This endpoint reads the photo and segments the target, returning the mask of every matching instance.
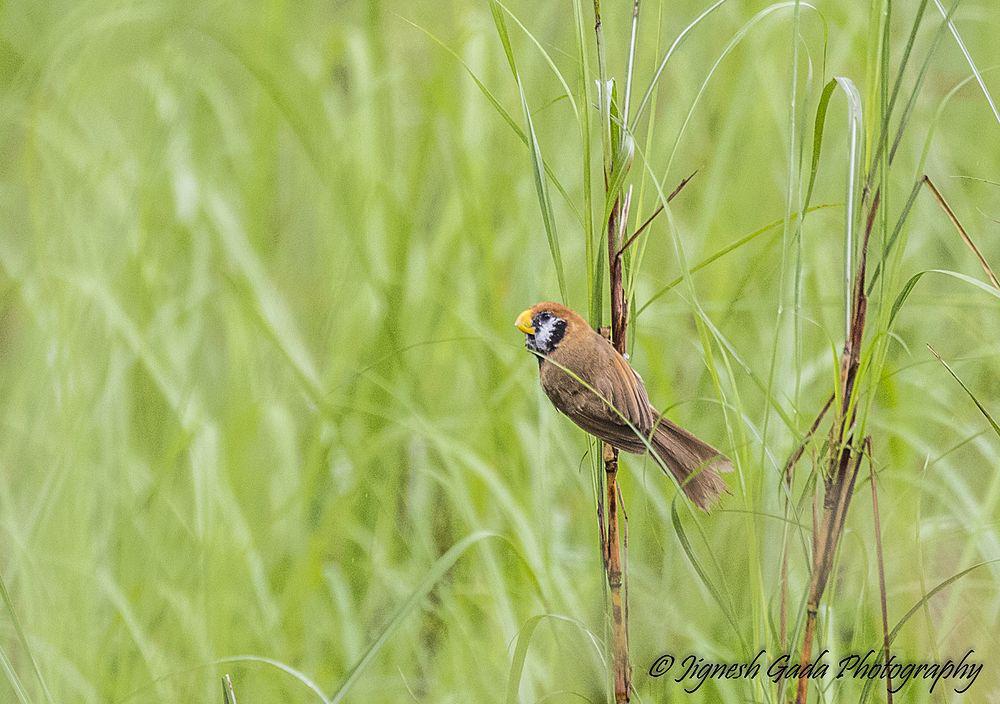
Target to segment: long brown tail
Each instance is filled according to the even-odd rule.
[[[700,509],[708,511],[728,488],[719,474],[732,471],[732,464],[721,452],[665,418],[661,418],[651,438],[651,443],[659,464],[673,474],[686,494]]]

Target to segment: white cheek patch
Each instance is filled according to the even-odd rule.
[[[566,327],[566,321],[550,315],[549,317],[538,321],[535,325],[534,342],[536,350],[542,354],[549,354],[557,348],[565,333]]]
[[[556,319],[551,319],[536,326],[534,337],[535,337],[535,345],[538,350],[544,352],[550,351],[550,343],[555,324]]]

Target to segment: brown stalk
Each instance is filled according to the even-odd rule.
[[[985,258],[982,254],[958,219],[955,213],[931,179],[926,174],[922,180],[932,193],[941,207],[946,213],[960,235],[966,245],[975,255],[990,281],[995,288],[1000,289],[1000,282]]]
[[[606,443],[603,447],[604,473],[604,507],[601,506],[601,492],[598,491],[598,519],[601,523],[601,550],[611,603],[611,622],[612,674],[614,681],[615,703],[628,702],[632,683],[632,668],[629,663],[628,646],[628,597],[623,559],[621,522],[625,519],[624,512],[619,513],[621,493],[618,487],[618,451]],[[623,200],[620,190],[615,196],[614,203],[607,224],[608,250],[608,270],[611,280],[611,338],[616,350],[623,353],[628,317],[622,280],[622,264],[619,250],[622,229],[628,221],[629,192]],[[594,33],[596,38],[598,71],[601,77],[601,91],[605,90],[604,36],[601,20],[601,1],[594,0]],[[604,190],[613,182],[614,149],[605,141]],[[605,96],[601,95],[601,111],[603,117]],[[637,2],[632,11],[638,13]],[[608,126],[602,124],[601,129],[606,130]]]
[[[618,465],[618,450],[605,442],[603,452],[605,468],[605,481],[606,527],[602,532],[605,536],[605,571],[610,594],[612,625],[612,660],[615,700],[619,704],[629,701],[631,688],[631,667],[629,657],[627,592],[622,535],[627,542],[627,517],[619,508],[622,495],[617,481]],[[628,315],[623,283],[621,254],[618,247],[624,225],[627,221],[631,191],[615,201],[608,223],[608,242],[611,303],[611,339],[616,351],[625,354]],[[624,532],[620,527],[621,522],[625,524]]]
[[[617,481],[618,463],[618,451],[606,442],[603,446],[605,515],[601,530],[602,552],[611,608],[612,648],[612,664],[615,698],[617,704],[629,701],[631,686],[631,667],[629,659],[627,593],[624,569],[622,537],[619,509],[621,494]],[[614,203],[607,224],[607,240],[611,298],[611,340],[619,353],[624,353],[627,313],[622,278],[622,263],[620,254],[621,232],[628,220],[629,192],[623,200],[621,192],[615,193]],[[602,81],[601,90],[604,91],[605,62],[600,0],[594,0],[595,32],[599,69]],[[613,149],[605,149],[604,183],[606,190],[613,181]]]
[[[609,445],[605,444],[606,499],[608,507],[607,524],[607,540],[608,558],[606,564],[606,575],[610,593],[612,624],[612,655],[615,695],[616,702],[628,702],[631,683],[631,670],[629,659],[626,595],[623,590],[624,578],[622,555],[622,544],[618,511],[620,494],[617,482],[618,460],[617,451]]]
[[[814,535],[811,573],[807,596],[806,622],[800,657],[800,675],[797,685],[796,704],[806,704],[808,688],[808,673],[805,669],[811,660],[818,610],[830,576],[837,547],[843,532],[848,510],[864,452],[852,444],[856,411],[853,405],[853,394],[860,362],[867,310],[867,297],[865,293],[868,245],[881,199],[878,189],[874,195],[866,220],[864,236],[852,293],[850,325],[841,358],[840,381],[840,405],[830,431],[827,464],[824,471],[823,503],[821,512],[814,504]],[[865,438],[862,446],[870,443],[870,438]]]
[[[597,506],[602,559],[608,586],[611,611],[612,670],[616,704],[629,702],[632,688],[629,652],[629,626],[627,558],[628,546],[628,518],[624,508],[623,494],[618,483],[618,450],[604,442],[602,456],[605,468],[603,490],[598,489]],[[631,207],[632,189],[617,185],[630,167],[628,162],[616,164],[617,145],[612,145],[610,126],[605,110],[612,109],[603,93],[606,89],[606,65],[600,0],[594,0],[594,22],[601,96],[601,112],[606,124],[602,124],[605,162],[604,174],[605,194],[613,203],[606,225],[607,247],[610,289],[610,329],[602,329],[618,353],[626,355],[629,309],[623,278],[623,255],[664,209],[665,202],[630,236],[626,237]],[[640,5],[640,0],[632,0],[631,40],[629,50],[626,89],[621,121],[623,130],[627,124]],[[682,180],[666,200],[667,204],[677,196],[697,172]],[[626,170],[616,174],[616,169]]]
[[[653,221],[664,209],[662,202],[647,219],[637,229],[620,248],[618,252],[619,255],[623,254],[637,239],[648,227]],[[666,198],[668,205],[694,177],[699,172],[695,169],[688,177],[684,178]]]
[[[843,531],[844,523],[863,454],[846,447],[835,455],[836,475],[824,479],[824,496],[822,512],[814,510],[814,521],[819,519],[819,525],[814,527],[815,535],[812,573],[808,590],[806,624],[799,667],[803,669],[811,662],[812,645],[815,635],[818,610],[829,579],[836,548]],[[809,677],[801,675],[798,681],[796,704],[806,704]]]
[[[789,457],[784,468],[783,474],[786,490],[785,500],[786,514],[792,489],[794,470],[795,466],[803,454],[809,442],[818,429],[823,419],[835,400],[832,393],[798,446]],[[786,544],[782,552],[780,579],[781,586],[780,603],[780,641],[782,649],[786,648],[788,587],[788,552]]]
[[[618,450],[605,442],[603,449],[605,491],[604,496],[606,516],[602,532],[605,575],[607,580],[611,610],[612,671],[616,704],[629,702],[631,689],[631,667],[629,655],[628,629],[627,586],[621,524],[628,519],[620,509],[621,492],[618,483]],[[607,245],[610,283],[611,341],[618,353],[625,354],[628,313],[624,289],[621,245],[629,217],[631,194],[631,189],[614,193],[614,202],[607,223]],[[599,61],[603,70],[603,42],[599,0],[594,1],[596,37]],[[605,166],[605,188],[613,182],[614,158],[609,156]],[[635,4],[634,13],[639,10]],[[627,537],[627,526],[624,533]]]

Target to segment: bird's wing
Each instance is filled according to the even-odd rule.
[[[655,419],[642,381],[622,356],[606,343],[600,349],[598,364],[594,368],[596,372],[589,381],[592,390],[563,374],[553,373],[552,377],[564,377],[559,379],[550,378],[549,394],[556,406],[586,431],[626,451],[641,453],[646,450],[645,437],[651,434]]]
[[[614,405],[629,421],[637,429],[644,435],[648,436],[653,428],[654,421],[653,412],[642,380],[620,353],[611,348],[611,364],[613,371],[610,375],[614,389],[612,399]]]

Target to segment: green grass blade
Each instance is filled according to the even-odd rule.
[[[876,142],[876,151],[871,163],[871,167],[867,176],[865,186],[866,190],[871,188],[877,171],[876,166],[880,161],[883,155],[886,142],[885,138],[889,130],[890,117],[893,112],[899,96],[905,74],[920,25],[924,16],[928,0],[922,0],[914,17],[907,43],[898,67],[893,89],[880,124],[880,132]]]
[[[667,63],[677,48],[681,46],[689,33],[713,12],[724,4],[728,0],[718,0],[700,14],[680,32],[661,60],[653,77],[643,96],[631,122],[630,129],[635,130],[640,119],[649,105]]]
[[[588,317],[590,323],[594,328],[599,327],[601,314],[600,299],[594,297],[595,282],[603,279],[596,251],[601,249],[599,233],[595,232],[593,210],[591,131],[591,104],[589,93],[592,78],[585,37],[585,23],[581,0],[573,1],[577,55],[577,63],[580,68],[579,87],[584,108],[580,116],[582,184],[583,192],[583,230],[587,271]]]
[[[6,655],[2,648],[0,648],[0,665],[6,674],[7,680],[11,687],[14,691],[20,704],[31,704],[31,700],[24,687],[17,673],[9,659]]]
[[[400,17],[404,22],[422,32],[460,64],[473,81],[480,92],[508,126],[527,147],[532,148],[532,142],[515,120],[467,63],[456,52],[430,31],[406,18]],[[549,164],[543,160],[543,166],[547,177],[554,185],[578,221],[583,222],[583,218],[576,205]]]
[[[933,588],[912,606],[896,624],[891,631],[889,635],[890,644],[895,641],[896,637],[911,617],[924,607],[933,596],[972,572],[984,566],[1000,563],[1000,559],[995,559],[978,563],[955,574],[941,582]],[[882,680],[869,678],[861,695],[860,702],[866,702],[869,697],[871,688],[880,683]],[[876,660],[880,659],[884,653],[879,649],[880,655]]]
[[[899,122],[889,156],[890,164],[893,159],[914,111],[919,94],[931,64],[931,62],[944,38],[948,24],[962,0],[955,0],[946,14],[945,20],[938,28],[919,71],[913,87],[910,93]],[[868,177],[866,185],[870,187],[875,177],[875,172],[873,168]]]
[[[815,11],[825,23],[825,18],[813,4],[799,0],[786,0],[782,2],[778,2],[761,9],[737,30],[715,60],[702,81],[694,98],[676,135],[664,169],[665,174],[669,172],[683,136],[692,119],[695,110],[705,92],[711,80],[723,62],[742,42],[750,31],[763,20],[774,13],[786,9],[792,9],[798,12],[800,8],[805,8]]]
[[[999,438],[1000,436],[1000,427],[989,412],[984,405],[944,359],[928,344],[928,348],[934,357],[938,360],[961,387],[974,403],[987,420]]]
[[[825,120],[830,100],[837,85],[836,79],[831,79],[824,87],[818,104],[814,128],[813,143],[813,150],[810,168],[810,174],[804,202],[806,207],[809,205],[815,184],[821,152],[825,125]]]
[[[21,623],[16,611],[2,575],[0,575],[0,596],[9,615],[19,642],[31,665],[34,674],[42,690],[46,700],[49,704],[53,702],[52,696],[40,669],[32,649],[29,644]],[[8,673],[8,678],[13,673],[12,669]],[[16,681],[12,679],[12,687]]]
[[[920,191],[923,185],[923,178],[917,180],[911,191],[894,227],[893,231],[883,248],[879,262],[874,269],[868,284],[867,293],[870,295],[874,289],[875,285],[881,276],[884,264],[887,260],[889,255],[895,246]]]
[[[531,157],[534,182],[544,227],[555,269],[559,290],[563,301],[568,301],[566,283],[555,218],[548,192],[547,180],[541,151],[524,88],[516,63],[502,9],[496,0],[490,0],[492,16],[512,74],[516,82],[523,113]]]
[[[910,278],[901,290],[893,304],[889,319],[889,327],[919,280],[923,278],[926,274],[933,273],[952,277],[969,284],[982,291],[996,298],[1000,298],[1000,291],[993,287],[964,274],[948,270],[931,269],[919,272]]]
[[[343,700],[366,669],[409,614],[416,610],[421,602],[470,547],[488,538],[496,538],[505,539],[499,533],[481,531],[469,535],[456,543],[430,567],[425,577],[402,605],[398,608],[378,635],[359,660],[351,669],[338,689],[330,699],[330,704],[337,704]]]
[[[292,677],[316,695],[318,699],[326,704],[331,704],[317,684],[302,672],[280,661],[270,658],[253,655],[236,655],[215,660],[212,665],[247,663],[263,664],[280,671]]]
[[[584,13],[581,4],[583,0],[573,0],[577,54],[577,62],[580,69],[579,87],[583,104],[585,108],[579,116],[581,143],[581,158],[583,198],[583,231],[587,272],[588,318],[592,327],[599,327],[602,314],[600,292],[602,292],[603,273],[601,269],[601,260],[600,233],[595,231],[593,209],[591,134],[591,113],[589,93],[592,78],[586,45]],[[600,289],[594,284],[601,284]]]
[[[528,619],[518,632],[514,655],[512,659],[506,690],[506,704],[515,704],[519,703],[519,689],[528,650],[534,633],[538,625],[545,619],[550,619],[571,624],[580,629],[587,637],[589,642],[593,647],[601,663],[602,668],[606,669],[607,665],[604,655],[604,646],[594,633],[583,624],[575,619],[556,614],[539,614]]]
[[[562,73],[558,68],[553,59],[533,33],[527,28],[512,10],[499,0],[493,0],[496,4],[500,6],[530,40],[535,46],[554,75],[562,87],[563,91],[563,95],[570,103],[575,117],[578,122],[580,121],[580,114],[577,103],[569,86]]]
[[[845,201],[844,286],[845,339],[850,336],[850,329],[852,285],[854,274],[854,229],[856,224],[855,203],[858,194],[857,183],[859,174],[861,145],[864,141],[864,120],[862,112],[861,99],[858,89],[850,79],[838,76],[834,79],[843,90],[848,101],[849,142],[848,153],[848,180]]]
[[[731,606],[723,597],[722,592],[709,576],[700,561],[695,554],[679,516],[677,509],[677,503],[676,498],[671,504],[671,517],[672,525],[688,561],[694,569],[699,579],[709,592],[718,605],[732,628],[734,633],[745,648],[746,644],[740,631]]]
[[[727,245],[701,261],[690,270],[691,275],[707,267],[716,261],[737,250],[769,231],[781,226],[784,222],[783,216]],[[654,302],[683,282],[683,275],[674,279],[662,288],[657,290],[643,305],[639,307],[635,315],[637,317]],[[829,208],[835,207],[839,204],[822,204],[805,209],[807,213]],[[793,214],[793,219],[798,217],[798,214]]]
[[[998,124],[1000,124],[1000,113],[994,100],[982,77],[981,72],[978,68],[965,42],[958,31],[953,19],[953,13],[946,11],[940,0],[934,0],[936,6],[947,24],[950,31],[971,69],[973,76],[980,87],[987,102]]]

